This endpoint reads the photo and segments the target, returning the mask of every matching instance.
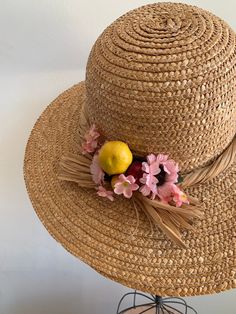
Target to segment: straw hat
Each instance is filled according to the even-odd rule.
[[[139,8],[129,12],[112,23],[99,37],[93,47],[88,60],[86,75],[86,80],[64,92],[46,108],[34,126],[26,148],[24,170],[27,189],[34,208],[40,219],[52,236],[66,249],[103,275],[129,287],[159,295],[197,295],[218,292],[236,287],[236,247],[235,239],[236,177],[236,101],[235,97],[236,66],[235,33],[225,22],[207,11],[186,4],[158,3]],[[99,133],[105,141],[121,141],[127,144],[133,155],[137,157],[166,155],[177,163],[184,182],[176,184],[191,201],[178,207],[135,191],[135,197],[127,198],[122,195],[115,195],[112,202],[96,190],[89,165],[95,157],[91,153],[81,154],[81,146],[88,135],[88,127],[96,127],[95,134]]]

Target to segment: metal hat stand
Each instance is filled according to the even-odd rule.
[[[135,291],[131,292],[125,294],[121,299],[118,305],[116,314],[197,314],[197,311],[186,303],[186,302],[183,298],[175,297],[163,297],[155,295],[147,295],[143,293]],[[125,308],[121,310],[123,304],[131,300],[131,306]],[[141,298],[142,302],[143,302],[143,299],[146,299],[146,303],[142,303],[138,302]]]

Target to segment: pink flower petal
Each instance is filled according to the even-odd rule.
[[[156,196],[157,192],[157,185],[156,184],[152,184],[151,188],[152,194],[153,192]]]
[[[149,174],[145,173],[144,172],[142,178],[140,178],[139,182],[140,180],[140,183],[146,184],[147,180],[148,182]]]
[[[126,181],[127,179],[132,185],[135,181],[135,178],[131,175],[129,175],[126,177]]]
[[[124,189],[123,184],[118,182],[119,183],[116,183],[114,187],[114,191],[115,193],[121,195],[119,194],[123,194]]]
[[[163,163],[167,161],[168,159],[168,155],[162,154],[158,154],[156,159],[160,162],[158,163]]]
[[[154,162],[154,163],[150,165],[150,168],[149,173],[153,175],[157,175],[161,171],[159,162]]]
[[[167,203],[171,201],[172,197],[173,185],[175,184],[169,183],[165,183],[164,185],[160,186],[157,187],[157,194],[160,199],[164,202]]]
[[[132,195],[132,193],[133,191],[138,189],[139,188],[138,184],[135,183],[135,178],[131,175],[127,176],[127,178],[124,174],[120,174],[114,186],[114,192],[117,194],[123,194],[126,198],[130,198]]]
[[[157,192],[154,193],[153,191],[151,194],[151,199],[155,199],[157,195]]]
[[[95,124],[93,124],[89,130],[85,135],[85,138],[89,140],[93,139],[93,140],[97,139],[100,135],[97,131]]]
[[[104,178],[105,174],[103,170],[101,168],[99,164],[98,157],[97,153],[96,155],[93,156],[92,162],[90,166],[90,173],[91,171],[93,181],[97,184],[102,184],[104,182]]]
[[[184,203],[189,204],[189,202],[185,193],[179,189],[179,187],[172,183],[171,183],[168,182],[163,185],[157,188],[158,197],[159,197],[163,202],[168,203],[172,200],[175,202],[177,207],[179,207]]]
[[[126,198],[131,198],[132,194],[132,189],[131,188],[128,188],[124,189],[123,193]]]
[[[178,181],[178,176],[179,168],[177,163],[173,159],[168,159],[168,155],[162,154],[158,154],[156,157],[153,153],[147,156],[147,162],[142,162],[142,169],[144,172],[142,177],[139,181],[143,184],[139,190],[144,196],[148,196],[151,192],[151,198],[154,199],[157,195],[162,202],[168,203],[173,200],[176,204],[176,206],[180,206],[184,203],[188,202],[186,194],[181,191],[176,185]],[[162,171],[166,172],[165,173],[161,180],[165,179],[165,182],[158,186],[158,174]],[[159,167],[162,166],[163,170]]]
[[[147,173],[149,173],[149,166],[147,162],[142,162],[142,170]]]
[[[173,192],[173,199],[176,204],[177,207],[180,207],[183,203],[188,204],[189,204],[189,202],[187,198],[187,196],[184,192],[180,190],[178,186],[174,185]]]
[[[156,156],[154,154],[150,154],[147,156],[147,160],[149,165],[156,161]]]
[[[153,175],[157,175],[160,171],[159,164],[159,162],[154,154],[151,154],[147,156],[147,163],[145,162],[141,163],[143,164],[143,166],[142,170]]]
[[[131,185],[131,187],[133,191],[138,190],[139,186],[138,184],[134,183]]]
[[[107,197],[110,201],[114,201],[114,197],[112,195],[108,195]]]
[[[98,140],[97,140],[100,135],[96,128],[95,124],[94,123],[85,135],[84,134],[85,141],[82,145],[82,152],[83,154],[88,153],[93,153],[96,149],[98,145]]]
[[[119,182],[121,183],[126,182],[127,179],[125,175],[124,174],[120,174],[118,178],[119,179],[118,183]]]
[[[149,187],[150,186],[144,185],[142,186],[141,186],[139,190],[144,196],[148,196],[150,194],[151,190]]]
[[[113,191],[109,191],[104,188],[103,186],[99,186],[98,189],[97,193],[99,196],[107,198],[111,201],[115,200],[114,199],[113,195]]]

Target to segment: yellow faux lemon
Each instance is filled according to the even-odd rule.
[[[124,173],[132,162],[133,157],[131,152],[127,144],[121,141],[108,141],[103,145],[99,151],[99,155],[98,156],[100,167],[109,175],[119,174]]]

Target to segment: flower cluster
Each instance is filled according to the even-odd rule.
[[[96,128],[95,124],[93,124],[91,128],[89,130],[85,135],[85,141],[82,145],[82,152],[83,154],[88,153],[94,153],[98,145],[98,139],[100,135]]]
[[[97,195],[107,198],[112,201],[114,200],[114,194],[122,195],[126,198],[131,198],[135,191],[142,193],[143,195],[152,199],[158,199],[165,203],[174,204],[179,208],[183,203],[190,204],[186,195],[177,185],[180,180],[178,164],[173,160],[168,158],[168,155],[162,154],[150,154],[143,158],[133,156],[127,144],[120,141],[107,141],[98,148],[98,140],[100,135],[94,124],[86,134],[84,144],[82,145],[83,153],[88,153],[93,155],[90,171],[92,175],[92,178],[97,187]]]

